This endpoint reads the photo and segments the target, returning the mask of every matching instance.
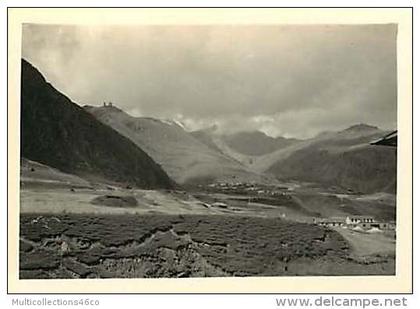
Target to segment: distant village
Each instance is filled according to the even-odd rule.
[[[284,191],[290,191],[291,189],[286,186],[272,186],[251,182],[236,182],[232,183],[226,182],[221,182],[219,183],[212,183],[208,185],[206,189],[210,191],[229,193],[236,194],[253,195],[257,194],[258,195],[269,195],[273,196],[280,195],[284,195]]]
[[[313,223],[321,226],[328,227],[350,229],[358,231],[378,232],[388,230],[395,230],[397,224],[393,221],[376,220],[373,216],[363,215],[348,215],[350,216],[323,218],[313,218]],[[214,183],[207,185],[207,190],[212,191],[225,193],[266,197],[286,196],[289,197],[290,193],[295,188],[286,186],[272,186],[253,183],[239,182],[234,183],[224,182]],[[347,193],[351,194],[355,192],[349,189]]]

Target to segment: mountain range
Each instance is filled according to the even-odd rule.
[[[359,124],[338,132],[328,132],[311,139],[281,149],[255,161],[254,169],[275,175],[281,179],[289,179],[319,183],[330,186],[334,185],[353,190],[367,193],[381,191],[395,193],[396,187],[397,154],[396,148],[370,145],[370,142],[389,133],[378,128],[363,124]]]
[[[300,140],[292,138],[286,138],[281,136],[277,137],[271,137],[260,131],[251,131],[249,132],[240,132],[228,135],[221,136],[226,143],[229,147],[236,151],[245,155],[250,155],[255,156],[264,155],[296,143]]]
[[[372,141],[384,136],[390,132],[365,124],[358,124],[337,132],[324,132],[312,138],[304,140],[268,136],[258,131],[218,134],[214,127],[189,133],[175,121],[132,116],[115,106],[79,106],[57,90],[28,62],[22,60],[21,111],[21,157],[53,168],[62,172],[97,181],[115,182],[145,188],[173,188],[176,184],[184,185],[217,182],[262,182],[291,181],[313,182],[328,186],[337,186],[351,190],[368,193],[381,191],[395,193],[397,160],[396,148],[372,145]]]
[[[85,106],[85,110],[92,114],[96,119],[118,132],[132,141],[139,147],[148,153],[154,160],[160,164],[173,180],[180,184],[205,183],[217,181],[230,182],[263,181],[267,178],[259,173],[254,172],[249,168],[231,157],[223,153],[214,147],[200,141],[175,122],[171,121],[144,117],[133,117],[118,108],[114,106],[103,106],[99,107]]]
[[[337,186],[351,190],[369,193],[380,191],[395,193],[396,189],[396,167],[397,161],[396,148],[372,145],[369,143],[384,136],[390,132],[366,124],[357,124],[338,132],[323,132],[312,138],[304,140],[267,137],[263,132],[243,132],[229,136],[217,134],[214,128],[192,132],[193,135],[201,141],[213,147],[217,147],[219,151],[234,158],[255,172],[273,176],[282,181],[296,181],[313,182],[328,186]],[[249,151],[253,146],[264,150]]]

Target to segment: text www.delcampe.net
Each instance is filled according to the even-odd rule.
[[[314,298],[304,298],[294,297],[276,298],[276,305],[279,307],[333,307],[331,308],[338,307],[362,308],[377,307],[407,307],[408,300],[406,297],[396,298],[360,298],[340,297],[332,296],[328,297],[322,296]]]

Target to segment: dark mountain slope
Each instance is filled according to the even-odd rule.
[[[131,141],[98,120],[58,91],[46,81],[39,71],[26,61],[22,59],[21,110],[21,156],[50,166],[65,172],[78,175],[84,177],[130,184],[144,188],[167,188],[172,187],[173,183],[163,170],[144,152]]]

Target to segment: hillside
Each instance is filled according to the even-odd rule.
[[[35,184],[40,183],[54,185],[65,185],[73,187],[89,187],[90,183],[84,179],[77,176],[65,173],[46,165],[33,161],[29,160],[25,158],[21,158],[20,171],[20,179],[21,187],[26,187],[31,184]]]
[[[230,148],[240,153],[245,155],[258,156],[270,153],[281,148],[284,148],[299,141],[295,139],[290,139],[282,137],[276,137],[276,138],[269,136],[262,132],[258,131],[252,131],[250,132],[240,132],[228,135],[224,135],[223,139]]]
[[[344,188],[367,193],[381,191],[395,193],[397,163],[396,148],[370,145],[371,141],[383,136],[387,133],[375,127],[362,124],[354,126],[339,132],[326,132],[313,139],[301,142],[271,154],[257,162],[254,167],[273,174],[280,178],[322,183],[326,185],[339,186]]]
[[[57,169],[63,172],[77,175],[83,178],[127,184],[143,188],[171,188],[173,183],[164,171],[143,151],[132,142],[109,127],[96,120],[94,117],[57,90],[45,80],[39,71],[26,61],[22,59],[21,110],[21,156],[28,159]]]
[[[220,134],[216,133],[216,126],[208,128],[199,130],[191,132],[190,133],[193,137],[201,143],[205,144],[210,148],[232,159],[249,168],[252,163],[257,156],[244,154],[232,148],[226,143],[225,139],[225,135]],[[258,173],[261,171],[255,171]]]
[[[200,131],[196,131],[190,132],[191,135],[198,140],[210,148],[217,152],[222,152],[221,150],[215,142],[212,137],[209,133],[202,130],[198,130]]]
[[[181,184],[191,184],[206,183],[216,181],[236,182],[239,181],[263,181],[264,177],[252,172],[237,161],[229,157],[199,141],[181,127],[175,122],[142,117],[133,117],[118,108],[111,106],[94,107],[85,105],[85,109],[103,123],[108,125],[131,140],[144,150],[157,162],[162,165],[165,171],[176,181]]]

